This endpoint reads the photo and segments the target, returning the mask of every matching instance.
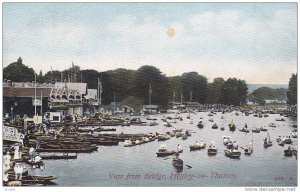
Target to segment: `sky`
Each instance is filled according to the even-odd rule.
[[[195,71],[208,78],[209,82],[218,77],[228,78],[235,77],[245,80],[248,84],[287,84],[292,73],[297,73],[297,3],[292,3],[3,3],[3,68],[15,61],[21,56],[24,64],[34,69],[38,74],[41,69],[45,73],[51,70],[63,70],[69,68],[73,62],[82,69],[93,69],[101,72],[118,68],[137,69],[144,65],[152,65],[158,68],[168,76],[180,75],[185,72]],[[171,27],[175,32],[173,37],[168,36],[167,32]]]

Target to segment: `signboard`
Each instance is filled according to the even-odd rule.
[[[41,106],[42,104],[42,100],[40,99],[36,99],[36,101],[33,97],[32,104],[33,106],[37,105],[35,106]]]

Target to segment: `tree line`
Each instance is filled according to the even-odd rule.
[[[216,78],[209,84],[206,77],[195,72],[190,72],[177,76],[168,77],[157,68],[153,66],[145,65],[136,70],[132,70],[120,68],[103,72],[99,72],[93,69],[81,70],[79,66],[74,65],[68,69],[61,71],[56,70],[50,71],[43,75],[41,70],[37,76],[37,82],[42,83],[53,83],[62,81],[81,82],[86,82],[89,89],[97,89],[98,85],[98,78],[100,79],[103,88],[102,93],[102,104],[107,105],[114,101],[114,99],[118,102],[123,102],[127,104],[138,106],[149,103],[149,89],[151,85],[151,103],[166,107],[168,103],[173,101],[178,102],[198,102],[202,104],[215,104],[238,105],[242,105],[246,104],[246,100],[248,88],[245,81],[237,78],[229,78],[226,80],[222,78]],[[20,60],[9,65],[3,69],[3,78],[8,79],[14,82],[27,82],[34,81],[34,70],[23,64],[21,58]]]

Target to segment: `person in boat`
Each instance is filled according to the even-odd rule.
[[[247,129],[247,125],[246,122],[244,127],[246,128],[244,129]]]
[[[6,161],[10,161],[11,160],[11,156],[9,154],[9,150],[8,152],[7,150],[6,155],[3,156],[4,163]]]
[[[265,144],[267,144],[267,138],[265,138],[264,141]]]
[[[237,145],[236,141],[233,142],[233,147],[231,148],[235,149],[239,146]]]
[[[25,147],[28,147],[29,145],[29,140],[28,135],[25,135],[24,140],[23,138],[23,143]]]
[[[34,161],[33,160],[35,156],[35,150],[32,146],[29,150],[30,161]]]
[[[198,142],[197,140],[195,145],[198,146],[200,145]]]
[[[177,151],[181,151],[182,149],[180,145],[178,143],[177,150]]]
[[[290,153],[291,151],[291,147],[289,145],[288,150]]]
[[[6,184],[7,184],[8,180],[8,174],[5,170],[5,173],[3,170],[3,183]]]
[[[176,152],[174,155],[173,160],[178,160],[179,158],[179,152]]]
[[[20,159],[20,157],[19,146],[18,145],[13,148],[15,148],[14,155],[13,159]]]
[[[14,167],[15,176],[15,180],[19,179],[20,181],[22,179],[23,167],[20,165],[22,164],[16,163]]]

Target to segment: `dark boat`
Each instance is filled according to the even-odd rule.
[[[178,153],[182,153],[184,151],[182,149],[178,151],[172,150],[174,151],[169,151],[166,149],[159,149],[158,153],[157,151],[156,153],[157,157],[163,157],[173,155],[178,152]]]
[[[54,154],[40,155],[41,158],[45,160],[49,160],[52,159],[50,160],[63,159],[77,159],[77,154],[74,154],[65,153],[61,154]]]
[[[182,170],[183,168],[183,161],[181,159],[177,158],[173,158],[172,163],[173,167],[177,169],[178,170]]]
[[[58,179],[56,178],[58,177],[50,176],[36,176],[28,175],[26,176],[22,176],[21,180],[14,180],[14,177],[9,177],[9,180],[11,180],[7,183],[14,181],[20,181],[22,186],[29,186],[39,184],[43,185],[52,184],[52,180]]]
[[[224,150],[226,156],[232,158],[240,158],[241,154],[241,152],[240,151],[236,151]]]
[[[268,147],[272,146],[272,141],[270,139],[269,132],[268,134],[269,139],[267,142],[267,137],[264,141],[264,145],[263,143],[264,148],[268,148]]]
[[[236,125],[232,122],[230,123],[229,124],[229,130],[231,131],[235,131],[236,127]]]
[[[249,133],[250,132],[247,128],[243,127],[243,128],[238,130],[241,132]]]
[[[212,126],[212,129],[218,129],[218,127],[216,123],[215,122]]]
[[[204,126],[202,121],[199,121],[199,123],[197,125],[198,128],[203,128]]]
[[[261,129],[259,128],[255,128],[251,130],[253,131],[251,132],[256,133],[260,133]]]
[[[293,149],[286,149],[288,150],[284,150],[284,156],[285,156],[289,157],[294,155],[297,156],[297,150]]]
[[[35,150],[38,152],[55,152],[70,153],[90,153],[94,151],[95,151],[95,149],[90,147],[88,148],[77,148],[61,149],[51,149],[45,148],[47,149],[41,148]]]

